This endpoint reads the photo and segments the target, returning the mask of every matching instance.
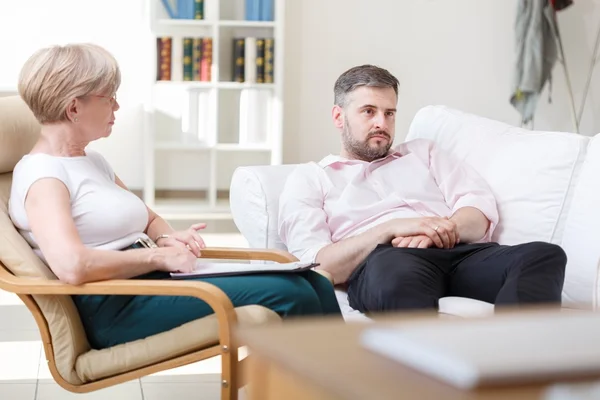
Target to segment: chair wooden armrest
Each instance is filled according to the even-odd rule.
[[[240,260],[255,260],[272,261],[282,263],[295,262],[299,260],[288,252],[276,249],[253,249],[231,248],[213,248],[215,247],[202,250],[201,258]],[[320,269],[316,269],[314,271],[319,273],[329,280],[332,284],[334,284],[332,275],[327,271]]]
[[[201,253],[201,258],[225,259],[236,260],[255,260],[272,261],[282,263],[286,263],[298,261],[298,259],[288,252],[276,249],[255,249],[210,247],[202,250]]]

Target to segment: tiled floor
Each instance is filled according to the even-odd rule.
[[[166,399],[189,400],[216,400],[220,398],[220,358],[215,358],[169,371],[164,371],[154,375],[89,394],[75,394],[65,391],[54,382],[47,367],[38,331],[32,317],[16,296],[0,290],[0,400],[98,400],[102,399],[119,400],[161,400]],[[238,235],[206,235],[205,239],[210,246],[245,247],[243,239]],[[244,399],[243,389],[239,396]]]

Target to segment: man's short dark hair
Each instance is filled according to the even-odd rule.
[[[362,86],[386,88],[393,88],[397,96],[399,83],[398,79],[385,69],[372,65],[360,65],[352,68],[344,72],[336,81],[334,87],[334,104],[344,108],[346,101],[347,94]]]

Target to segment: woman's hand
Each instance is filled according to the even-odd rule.
[[[190,251],[197,257],[201,257],[201,250],[205,248],[206,246],[203,240],[197,232],[197,231],[205,228],[207,224],[203,223],[192,224],[187,230],[171,232],[167,238],[161,238],[155,243],[160,247],[175,247],[186,248]]]
[[[167,247],[157,248],[152,249],[159,270],[167,272],[176,272],[189,273],[194,271],[196,265],[197,257],[190,251],[184,247],[182,249],[179,245]]]

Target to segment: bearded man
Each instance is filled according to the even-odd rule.
[[[497,306],[541,303],[560,306],[567,259],[562,247],[544,242],[532,242],[509,246],[492,242],[492,234],[499,221],[496,199],[487,184],[472,167],[455,159],[431,141],[423,139],[412,140],[393,147],[399,81],[390,72],[377,66],[363,65],[349,69],[338,78],[334,86],[333,124],[341,134],[341,151],[339,155],[330,155],[319,161],[299,165],[289,177],[280,198],[278,233],[290,252],[302,261],[315,262],[332,275],[335,283],[347,287],[350,306],[364,313],[418,309],[438,309],[438,299],[447,296],[460,296],[492,303]]]

